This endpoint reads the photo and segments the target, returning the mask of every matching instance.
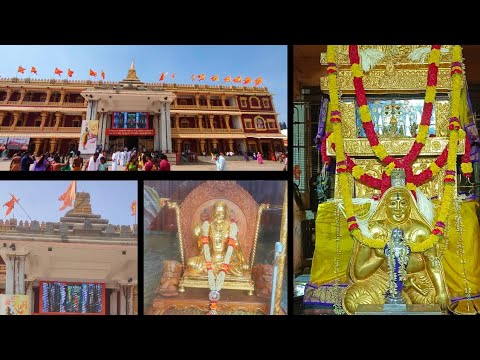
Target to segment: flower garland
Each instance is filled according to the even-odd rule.
[[[238,246],[233,236],[238,229],[235,223],[231,223],[230,236],[228,239],[228,245],[223,262],[219,267],[219,274],[215,277],[210,251],[209,242],[210,237],[208,235],[209,229],[208,222],[205,222],[203,228],[203,235],[200,239],[203,245],[204,259],[205,257],[208,278],[208,282],[210,291],[209,296],[210,301],[209,305],[210,311],[206,314],[213,315],[217,315],[217,305],[220,298],[220,290],[222,289],[226,274],[229,268],[229,265],[234,248]]]
[[[421,243],[409,243],[412,252],[422,252],[432,247],[442,238],[451,205],[453,200],[456,169],[456,157],[460,126],[459,120],[460,98],[463,71],[462,56],[462,48],[456,44],[452,51],[452,69],[451,73],[452,81],[450,127],[447,160],[447,168],[444,179],[445,184],[442,204],[438,213],[434,228],[426,240]],[[341,196],[344,203],[348,227],[351,236],[365,245],[374,248],[384,248],[387,239],[374,239],[362,236],[354,212],[352,199],[346,171],[338,172],[338,169],[346,169],[346,156],[344,151],[341,127],[341,115],[338,109],[338,91],[336,79],[336,47],[330,44],[327,48],[327,70],[329,81],[329,90],[332,109],[331,121],[333,125],[333,138],[335,142],[337,162],[342,163],[337,168]],[[381,180],[389,183],[388,175],[384,173]],[[366,105],[366,100],[363,105]]]
[[[363,71],[360,65],[360,59],[358,51],[358,45],[349,45],[349,55],[354,86],[357,100],[358,108],[363,128],[373,151],[378,158],[390,169],[397,167],[405,167],[410,165],[415,161],[423,147],[428,136],[428,131],[433,110],[433,103],[435,99],[438,76],[438,70],[440,59],[440,45],[432,45],[429,61],[427,84],[421,121],[416,138],[411,148],[402,160],[396,159],[389,155],[383,145],[379,142],[378,137],[375,131],[365,92],[363,81]]]

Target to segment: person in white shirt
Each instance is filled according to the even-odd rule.
[[[120,160],[120,164],[121,166],[125,166],[126,164],[126,152],[125,150],[121,152],[120,151],[119,160]]]
[[[85,170],[88,171],[98,171],[99,164],[100,162],[99,153],[95,153],[89,160],[86,166]]]
[[[216,161],[217,171],[226,171],[226,160],[223,153],[220,153],[220,155],[217,159]]]
[[[112,171],[118,171],[118,166],[120,163],[120,151],[117,150],[113,155],[112,158]]]

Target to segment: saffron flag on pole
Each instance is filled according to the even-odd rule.
[[[54,71],[54,73],[60,76],[62,76],[60,75],[64,72],[56,67]]]
[[[244,85],[245,84],[251,83],[252,80],[250,76],[247,76],[244,81]]]
[[[191,77],[193,83],[194,80],[195,82],[195,76],[193,73]]]
[[[31,73],[33,73],[37,75],[37,71],[35,67],[33,65],[31,68]]]
[[[231,82],[232,80],[230,75],[224,78],[224,82]]]
[[[169,73],[162,72],[162,74],[160,76],[159,81],[164,81],[166,74],[167,74]]]
[[[62,206],[59,210],[60,211],[64,210],[67,206],[73,207],[73,203],[75,199],[76,193],[76,181],[72,181],[64,194],[61,195],[58,199],[59,201],[63,201],[63,205]]]
[[[137,202],[135,201],[133,201],[131,205],[131,210],[132,216],[135,216],[136,214]]]
[[[68,73],[67,73],[69,77],[72,77],[74,73],[74,71],[69,68],[68,71]]]
[[[14,206],[16,202],[18,203],[20,199],[18,199],[12,194],[10,194],[12,198],[11,199],[11,200],[7,202],[2,206],[7,206],[7,210],[5,216],[6,217],[8,216],[10,212],[14,209]]]
[[[219,78],[218,74],[211,77],[212,82],[213,80],[214,82],[219,80]]]
[[[263,78],[261,77],[259,77],[255,79],[255,86],[257,86],[263,83]]]
[[[242,78],[241,76],[237,76],[237,77],[233,79],[233,82],[239,83],[242,82]]]
[[[205,74],[203,73],[199,75],[198,76],[199,81],[201,81],[205,80]]]
[[[96,72],[91,69],[90,68],[90,72],[89,75],[95,77],[97,76],[97,72]]]
[[[175,74],[174,72],[171,76],[172,80],[173,79],[175,78]]]
[[[24,74],[25,68],[24,68],[21,66],[19,66],[17,72]]]
[[[102,80],[105,80],[105,73],[102,69],[101,74]]]

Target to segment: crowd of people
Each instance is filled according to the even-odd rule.
[[[117,151],[112,154],[110,164],[107,158],[110,155],[105,151],[95,153],[85,160],[80,151],[76,152],[72,151],[68,154],[61,156],[57,153],[53,154],[47,152],[37,157],[34,156],[31,151],[18,152],[12,157],[10,165],[10,171],[110,171],[118,171],[122,169],[126,171],[170,171],[170,164],[166,155],[158,152],[148,152],[144,151],[140,153],[134,148],[130,151],[126,148],[122,151]]]

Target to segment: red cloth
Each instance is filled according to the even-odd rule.
[[[154,165],[154,163],[150,161],[149,161],[145,164],[144,169],[144,171],[152,171],[152,169]]]
[[[162,161],[161,159],[159,171],[170,171],[170,165],[168,161],[168,160],[163,159]]]

